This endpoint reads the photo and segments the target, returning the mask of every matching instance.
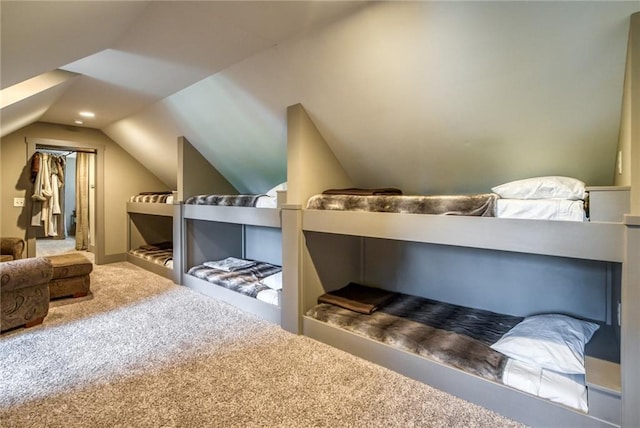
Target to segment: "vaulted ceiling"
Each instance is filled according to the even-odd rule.
[[[490,2],[174,1],[1,1],[1,30],[2,136],[37,120],[72,125],[81,109],[97,113],[81,125],[101,129],[171,188],[176,188],[176,140],[183,134],[242,192],[261,192],[286,178],[286,106],[302,102],[353,180],[361,186],[397,186],[408,192],[430,193],[487,191],[491,186],[511,179],[550,174],[571,175],[594,185],[612,183],[620,119],[629,16],[640,9],[640,1]]]

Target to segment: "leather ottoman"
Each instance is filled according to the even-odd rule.
[[[79,253],[71,253],[62,255],[48,256],[47,258],[51,263],[53,267],[53,275],[49,285],[50,298],[53,299],[64,297],[82,297],[87,295],[90,289],[90,274],[93,269],[93,263],[83,255]]]

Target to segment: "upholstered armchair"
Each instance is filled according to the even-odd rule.
[[[53,274],[53,268],[51,263],[47,258],[41,257],[37,258],[30,258],[8,261],[0,263],[0,305],[1,309],[0,332],[21,326],[30,327],[42,323],[49,310],[49,283]]]
[[[22,238],[2,237],[0,240],[0,261],[8,261],[13,260],[22,259],[25,246],[25,242]]]

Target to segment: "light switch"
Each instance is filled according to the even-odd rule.
[[[13,206],[16,207],[24,207],[25,203],[25,198],[21,197],[16,197],[18,198],[14,198],[13,202]]]

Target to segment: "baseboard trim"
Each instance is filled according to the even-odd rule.
[[[127,253],[117,253],[119,254],[115,254],[105,255],[103,259],[104,263],[103,264],[122,262],[127,260]]]

